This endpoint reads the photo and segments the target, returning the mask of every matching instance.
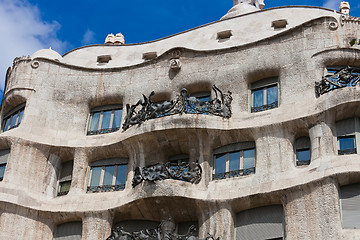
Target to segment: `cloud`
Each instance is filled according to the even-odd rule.
[[[94,43],[95,39],[95,33],[89,29],[85,32],[85,33],[82,40],[82,45],[88,45]]]
[[[0,89],[4,88],[5,75],[8,67],[12,65],[12,61],[15,57],[34,54],[37,50],[50,47],[61,54],[66,49],[67,43],[62,41],[57,38],[56,33],[61,28],[60,24],[55,21],[51,22],[46,22],[41,19],[39,9],[36,7],[28,3],[27,0],[0,0],[0,54],[1,52],[0,61]]]
[[[341,0],[326,0],[323,5],[324,8],[332,9],[334,10],[338,10]]]

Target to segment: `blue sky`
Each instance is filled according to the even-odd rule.
[[[0,61],[0,91],[4,86],[6,68],[12,65],[12,61],[16,56],[29,55],[40,49],[50,47],[61,54],[65,53],[70,50],[84,45],[97,44],[102,44],[107,34],[121,32],[125,37],[126,43],[135,43],[144,42],[160,38],[220,19],[232,6],[232,0],[184,0],[180,1],[168,0],[138,1],[112,0],[103,1],[93,0],[0,0],[0,50],[1,54]],[[265,0],[266,8],[281,6],[298,5],[319,6],[337,10],[341,0]],[[351,7],[350,16],[360,16],[360,2],[356,0],[349,0]]]

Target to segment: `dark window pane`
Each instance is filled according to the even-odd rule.
[[[22,109],[19,114],[18,124],[20,124],[21,123],[24,111],[24,109]]]
[[[247,169],[254,168],[255,166],[255,149],[250,149],[248,150],[244,150],[244,158],[243,169]]]
[[[2,164],[1,166],[0,164],[0,179],[2,180],[3,179],[6,166],[6,164]]]
[[[267,88],[267,103],[265,104],[270,104],[276,102],[277,102],[277,86],[275,85],[273,86],[271,86]]]
[[[11,118],[10,117],[6,119],[6,122],[4,127],[4,131],[7,131],[9,127]]]
[[[71,181],[63,181],[65,182],[60,182],[59,191],[59,193],[65,193],[69,192],[71,184]]]
[[[226,171],[226,154],[219,154],[215,156],[216,160],[215,158],[215,174],[221,173],[225,173]]]
[[[94,167],[92,168],[92,172],[90,186],[99,186],[100,182],[100,179],[102,167]]]
[[[229,171],[233,171],[241,169],[240,168],[240,151],[236,152],[233,152],[229,154]]]
[[[101,129],[108,129],[110,125],[111,114],[112,112],[110,109],[109,111],[105,111],[103,112],[103,116],[102,120]]]
[[[12,115],[11,121],[10,128],[12,128],[16,125],[16,121],[18,116],[17,112],[16,114]]]
[[[122,113],[122,109],[116,109],[118,110],[114,110],[114,116],[113,121],[112,128],[120,128]]]
[[[309,161],[310,159],[310,150],[308,149],[304,149],[300,150],[297,150],[297,160],[300,161]]]
[[[351,136],[347,137],[343,137],[339,138],[340,151],[341,150],[350,149],[354,149],[355,147],[355,141],[354,136]]]
[[[125,164],[123,165],[118,165],[117,168],[116,182],[115,185],[125,185],[126,179],[127,169],[127,165]]]
[[[264,91],[263,89],[259,89],[257,90],[253,90],[253,107],[259,107],[264,105]]]
[[[99,122],[100,116],[100,112],[94,112],[92,116],[90,129],[88,130],[93,131],[99,130],[98,129]]]

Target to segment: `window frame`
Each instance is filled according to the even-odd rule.
[[[295,160],[295,165],[298,167],[310,165],[311,161],[311,141],[309,137],[307,136],[303,136],[296,139],[294,144]],[[299,157],[298,152],[308,151],[309,153],[309,160],[299,160]],[[305,139],[306,137],[306,141],[308,141],[308,146],[298,146],[301,145],[301,141],[300,143],[298,142]],[[307,145],[303,143],[302,145]]]
[[[358,154],[358,146],[360,138],[360,131],[359,118],[357,117],[351,117],[353,118],[349,118],[341,120],[335,122],[336,136],[337,155],[342,156],[340,155]],[[352,138],[353,140],[353,144],[354,148],[346,149],[341,149],[341,143],[340,143],[342,139],[349,139],[347,138]]]
[[[0,181],[4,181],[3,180],[5,176],[7,164],[8,163],[11,151],[10,149],[1,149],[0,152],[0,168],[4,167],[3,173],[2,177],[0,174]]]
[[[124,190],[126,186],[127,177],[128,173],[128,162],[129,162],[127,158],[114,158],[110,159],[106,159],[98,160],[89,164],[89,170],[87,188],[87,192],[92,192],[90,193],[99,192],[108,192]],[[124,166],[125,164],[126,168],[125,176],[121,176],[126,178],[125,179],[124,183],[119,185],[116,184],[118,168],[120,166]],[[114,167],[113,173],[112,174],[112,178],[111,185],[104,185],[105,173],[105,168],[108,167]],[[94,168],[101,168],[101,170],[98,184],[92,186],[91,183],[93,176],[93,172]]]
[[[244,176],[256,173],[256,147],[255,142],[243,142],[239,143],[231,144],[220,147],[214,150],[212,156],[212,180],[218,180],[235,177]],[[254,163],[252,168],[244,169],[244,151],[254,150],[254,157],[253,159]],[[225,167],[225,173],[216,173],[216,165],[217,155],[225,154],[226,158]],[[240,152],[239,165],[239,169],[230,171],[230,154]]]
[[[356,139],[355,134],[353,135],[339,136],[337,137],[337,141],[338,155],[342,155],[357,154],[356,141]],[[341,149],[341,146],[340,141],[343,139],[348,139],[351,138],[353,139],[353,142],[354,148]]]
[[[280,107],[279,106],[279,98],[280,94],[279,87],[279,81],[278,77],[268,77],[270,78],[265,78],[255,82],[251,84],[250,103],[250,109],[251,113],[253,113],[260,112]],[[273,87],[276,86],[276,102],[268,103],[267,101],[268,89]],[[257,91],[259,91],[262,90],[263,101],[263,105],[255,107],[254,104],[255,104],[254,93]]]
[[[123,105],[119,104],[117,105],[110,105],[94,108],[90,111],[88,119],[88,124],[86,133],[88,136],[95,135],[110,133],[119,131],[121,129],[123,113]],[[102,128],[104,115],[104,112],[108,112],[111,111],[110,115],[109,128]],[[120,123],[119,127],[113,127],[114,121],[115,112],[116,110],[120,110],[121,111],[120,116]],[[99,119],[97,125],[97,129],[95,130],[91,130],[92,125],[93,117],[95,113],[100,113]]]
[[[17,106],[4,115],[2,122],[1,128],[1,132],[5,132],[7,131],[18,127],[22,121],[24,116],[25,104],[26,103],[24,103],[17,105]],[[15,125],[11,127],[12,117],[16,116]],[[7,125],[7,121],[9,118],[9,125]],[[20,123],[19,121],[19,117],[21,113]],[[6,130],[5,128],[6,126]]]
[[[58,196],[63,196],[68,194],[70,190],[72,181],[73,171],[74,161],[72,160],[68,160],[70,161],[63,162],[61,165],[61,169],[58,182],[57,195]],[[67,164],[71,165],[71,173],[70,175],[62,176],[64,174],[63,170],[64,171]],[[63,186],[67,185],[68,183],[69,185],[69,190],[65,191],[61,191],[61,190]]]

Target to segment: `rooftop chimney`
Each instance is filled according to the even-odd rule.
[[[349,15],[350,10],[350,6],[349,2],[346,2],[344,1],[340,3],[339,9],[340,13],[347,15]]]

